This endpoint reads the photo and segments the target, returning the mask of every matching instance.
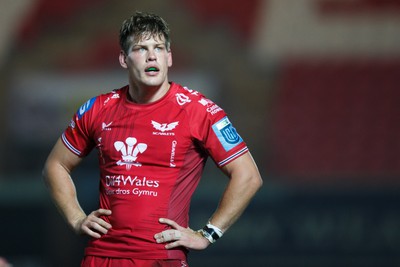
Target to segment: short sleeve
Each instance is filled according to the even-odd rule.
[[[84,157],[90,153],[94,146],[94,143],[91,137],[91,127],[93,118],[95,118],[96,104],[97,97],[95,97],[90,99],[79,108],[72,118],[70,123],[62,135],[61,139],[66,147],[72,152],[80,157]]]
[[[205,104],[196,106],[191,117],[191,130],[193,135],[216,163],[220,167],[225,165],[249,151],[248,150],[247,146],[242,138],[236,130],[225,112],[218,106],[210,100],[203,98],[198,102]]]

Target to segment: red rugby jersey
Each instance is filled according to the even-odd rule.
[[[187,227],[190,200],[201,176],[208,155],[221,167],[247,152],[247,147],[230,122],[225,113],[220,107],[196,91],[185,88],[172,82],[170,89],[163,98],[150,104],[136,104],[127,100],[128,86],[93,98],[80,107],[62,136],[62,141],[69,150],[81,157],[86,156],[93,148],[97,148],[100,170],[100,208],[112,210],[112,215],[104,218],[113,227],[99,239],[92,239],[84,252],[88,255],[145,259],[186,259],[186,251],[182,248],[168,250],[164,248],[165,244],[157,244],[153,236],[169,227],[157,222],[160,217],[170,218],[182,226]]]

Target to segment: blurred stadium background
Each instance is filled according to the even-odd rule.
[[[170,23],[172,30],[174,64],[169,78],[202,92],[214,99],[225,109],[252,151],[265,181],[264,187],[243,216],[225,237],[206,251],[189,253],[191,267],[229,266],[234,267],[270,266],[274,267],[307,266],[400,266],[400,152],[400,0],[191,0],[138,1],[80,0],[59,1],[47,0],[1,0],[0,8],[0,256],[4,256],[16,267],[79,266],[86,240],[74,235],[62,220],[50,200],[41,180],[41,169],[49,151],[79,105],[92,96],[126,84],[126,74],[118,65],[118,32],[121,22],[136,10],[150,11],[160,14]],[[192,204],[191,226],[196,229],[203,225],[217,204],[226,180],[210,162]],[[96,158],[91,156],[75,173],[79,196],[85,209],[95,209],[97,202]]]

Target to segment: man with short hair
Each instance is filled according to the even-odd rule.
[[[81,267],[120,266],[187,266],[187,253],[189,249],[200,250],[215,242],[239,217],[262,184],[262,179],[246,145],[229,120],[226,114],[220,107],[200,93],[168,80],[168,69],[173,65],[168,25],[160,16],[138,12],[123,23],[120,32],[120,65],[128,72],[128,85],[92,98],[80,107],[67,128],[55,145],[46,162],[43,173],[45,181],[55,203],[63,217],[76,233],[91,236]],[[195,231],[189,228],[189,207],[191,198],[201,177],[208,155],[230,179],[216,211],[202,229]],[[100,171],[100,195],[99,208],[87,215],[80,206],[71,176],[71,172],[93,148],[97,148]]]

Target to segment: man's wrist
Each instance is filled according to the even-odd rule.
[[[223,234],[223,231],[218,227],[212,224],[210,223],[212,222],[208,222],[206,226],[206,227],[210,228],[214,230],[218,236],[218,238],[221,238]]]
[[[217,227],[209,223],[208,224],[198,231],[202,236],[208,240],[211,244],[214,243],[223,235],[222,230],[221,230]]]

